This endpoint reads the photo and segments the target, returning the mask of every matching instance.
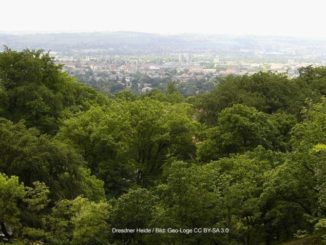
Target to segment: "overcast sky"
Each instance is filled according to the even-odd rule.
[[[210,33],[244,35],[248,34],[261,35],[272,35],[314,37],[326,37],[326,0],[311,0],[307,1],[299,0],[0,0],[0,32],[78,32],[101,31],[135,31],[167,34],[180,33]]]

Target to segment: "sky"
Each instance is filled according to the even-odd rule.
[[[200,0],[0,0],[0,32],[7,32],[11,33],[24,32],[90,32],[113,31],[131,31],[157,33],[163,34],[192,33],[247,35],[299,36],[304,37],[326,37],[326,16],[325,12],[326,0]]]

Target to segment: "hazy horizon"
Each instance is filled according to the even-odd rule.
[[[247,37],[250,38],[273,38],[278,39],[278,38],[282,39],[284,38],[305,40],[316,41],[322,41],[326,40],[326,36],[310,36],[288,35],[281,35],[273,34],[275,35],[267,34],[243,34],[221,33],[214,33],[192,32],[187,32],[165,33],[161,33],[141,31],[124,30],[110,31],[4,31],[0,30],[0,34],[5,35],[19,36],[40,35],[54,35],[77,34],[75,35],[82,34],[104,34],[125,33],[129,33],[155,35],[163,37],[184,36],[198,36],[203,37],[207,36],[208,37],[216,37],[220,36],[223,37],[238,38],[236,37],[243,38]]]
[[[0,16],[0,32],[5,33],[25,34],[38,33],[69,33],[92,32],[138,32],[168,35],[173,34],[214,34],[244,36],[248,35],[261,36],[278,36],[291,37],[322,38],[326,37],[326,31],[323,27],[326,17],[323,13],[325,4],[322,0],[302,1],[289,0],[285,2],[280,0],[270,1],[248,0],[250,1],[230,0],[212,1],[214,0],[184,1],[160,0],[156,1],[142,0],[135,1],[127,0],[115,1],[93,0],[71,1],[65,2],[64,0],[52,1],[31,0],[31,1],[12,0],[1,2],[1,8],[5,10]]]

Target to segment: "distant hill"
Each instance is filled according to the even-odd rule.
[[[174,35],[163,35],[147,33],[127,32],[114,32],[100,33],[67,33],[45,34],[26,34],[16,35],[0,33],[0,46],[6,45],[15,49],[22,49],[26,48],[51,50],[61,52],[105,53],[126,55],[157,54],[178,53],[182,52],[193,53],[216,53],[221,55],[238,56],[264,55],[269,56],[286,55],[295,57],[305,55],[315,56],[321,58],[326,57],[326,40],[318,40],[283,37],[239,36],[215,35],[184,34]]]

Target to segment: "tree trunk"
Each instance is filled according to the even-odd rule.
[[[2,233],[3,233],[5,237],[9,240],[11,239],[11,236],[8,232],[4,223],[2,221],[0,224]]]

